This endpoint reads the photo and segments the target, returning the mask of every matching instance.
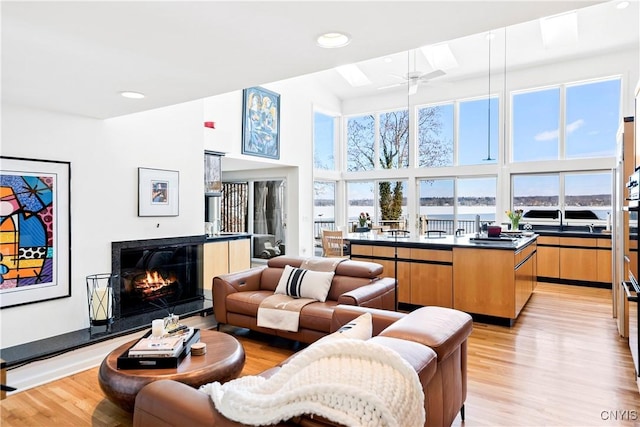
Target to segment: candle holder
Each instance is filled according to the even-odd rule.
[[[110,273],[103,273],[86,276],[89,315],[90,323],[90,336],[104,335],[111,331],[111,326],[114,321],[114,316],[115,294],[113,288],[114,283],[118,276]],[[100,328],[104,327],[104,331],[98,330],[94,330],[94,326]]]

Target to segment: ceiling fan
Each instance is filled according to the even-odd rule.
[[[397,83],[380,87],[377,89],[385,89],[407,85],[409,89],[409,95],[417,94],[418,86],[421,84],[426,84],[431,80],[438,77],[442,76],[446,74],[443,70],[438,69],[428,73],[421,72],[416,70],[408,72],[405,76],[401,76],[392,74],[393,77],[403,80]]]

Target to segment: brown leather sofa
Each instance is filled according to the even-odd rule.
[[[261,327],[257,326],[257,312],[260,304],[268,295],[273,295],[285,266],[299,267],[306,258],[285,256],[279,256],[269,260],[267,266],[256,267],[245,271],[214,277],[213,285],[214,314],[218,325],[229,324],[306,343],[312,343],[329,333],[333,310],[336,305],[343,304],[393,310],[395,305],[395,280],[391,278],[379,278],[383,271],[381,264],[360,261],[346,260],[337,265],[326,302],[314,302],[305,306],[300,313],[299,328],[298,332],[290,332]]]
[[[467,338],[472,330],[472,319],[468,314],[452,309],[437,307],[424,307],[408,314],[353,306],[339,305],[332,313],[331,331],[335,331],[364,312],[371,311],[373,319],[373,340],[396,351],[417,371],[425,396],[426,426],[450,426],[460,411],[464,421],[464,406],[467,390]],[[136,397],[133,422],[133,427],[204,426],[241,426],[241,424],[228,420],[217,411],[208,395],[184,384],[169,380],[160,380],[145,386]],[[301,416],[279,425],[286,426],[297,425],[311,427],[334,426],[331,422],[318,416]],[[274,367],[260,374],[269,377],[280,367]]]

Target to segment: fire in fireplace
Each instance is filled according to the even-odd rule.
[[[118,275],[120,286],[115,286],[116,302],[115,319],[129,318],[160,310],[156,316],[165,316],[169,314],[181,314],[201,308],[204,297],[202,278],[202,259],[204,236],[143,240],[112,243],[112,272]],[[141,322],[146,324],[148,315]]]
[[[132,293],[142,299],[150,301],[172,295],[179,291],[179,285],[178,280],[171,272],[169,277],[165,278],[157,271],[147,271],[144,273],[133,279],[133,288]]]

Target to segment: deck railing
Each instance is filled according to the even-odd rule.
[[[454,235],[458,229],[461,234],[475,233],[475,220],[458,220],[456,228],[454,220],[446,219],[429,219],[427,225],[427,230],[430,231],[440,230],[449,235]],[[319,220],[314,220],[314,236],[318,239],[320,239],[322,235],[322,229],[336,230],[337,228],[334,220],[327,220],[321,219]],[[398,226],[399,222],[397,221],[380,221],[382,226]],[[486,223],[488,221],[482,221],[482,223]]]

